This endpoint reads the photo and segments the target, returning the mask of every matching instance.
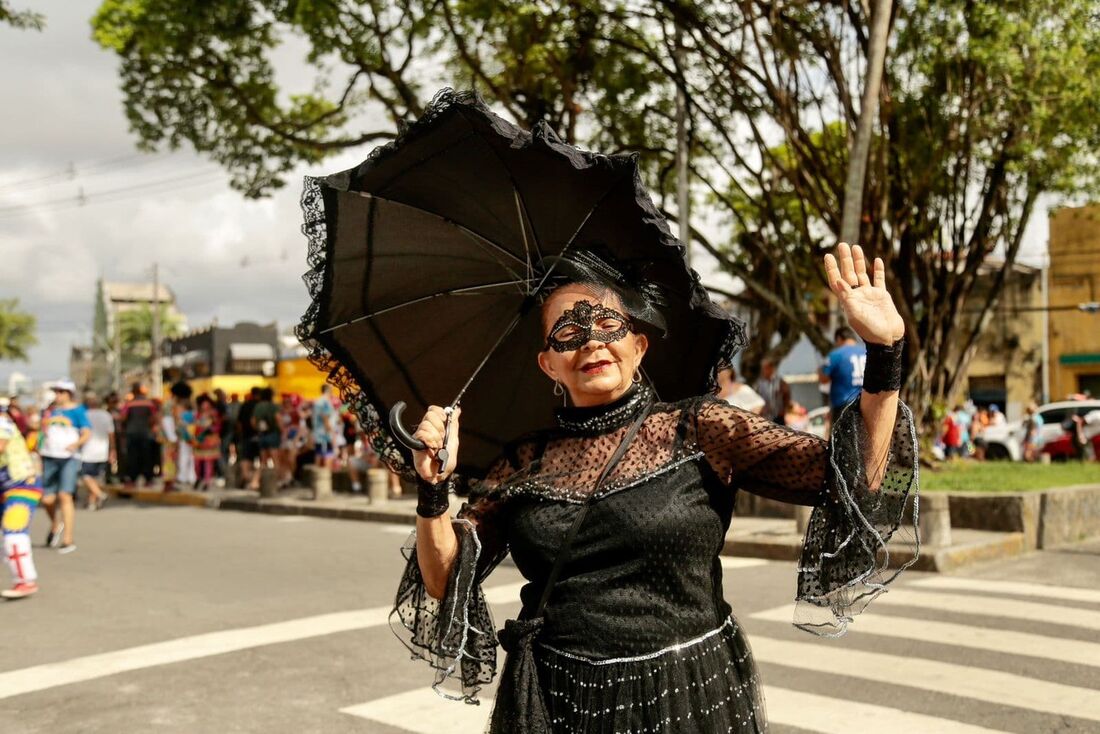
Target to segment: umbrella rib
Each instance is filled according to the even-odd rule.
[[[428,215],[433,216],[455,227],[464,233],[491,246],[503,254],[511,258],[521,265],[527,266],[525,261],[501,245],[479,233],[443,215],[416,205],[390,199],[368,192],[356,192],[361,196],[375,199],[389,203],[414,209]],[[518,273],[510,270],[515,275],[519,277]]]
[[[344,327],[369,319],[412,305],[443,296],[471,293],[496,287],[509,286],[529,282],[525,280],[511,280],[492,283],[449,289],[420,297],[384,308],[346,321],[317,332],[314,336],[327,334]]]
[[[530,249],[528,241],[526,228],[524,222],[523,209],[518,191],[513,181],[513,191],[516,204],[518,219],[523,242],[526,260],[527,277],[532,280],[533,272]]]
[[[564,255],[574,243],[579,234],[593,214],[610,194],[625,176],[615,180],[599,198],[590,209],[569,239],[562,248],[554,262],[547,270],[533,293],[539,293],[543,286],[559,263]]]
[[[522,310],[516,313],[516,314],[503,332],[494,344],[488,351],[456,396],[452,402],[451,407],[455,406],[460,402],[462,397],[479,373],[506,338],[516,327],[524,315],[524,311]]]

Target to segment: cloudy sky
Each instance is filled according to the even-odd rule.
[[[3,70],[4,108],[0,128],[0,298],[16,297],[38,317],[38,346],[32,350],[30,363],[0,362],[0,387],[15,370],[41,381],[66,373],[70,344],[90,342],[95,280],[148,281],[153,263],[159,263],[162,281],[173,289],[190,325],[276,320],[282,328],[297,322],[307,303],[300,276],[305,270],[305,241],[298,231],[298,187],[293,185],[265,201],[248,201],[228,188],[220,168],[189,151],[154,155],[138,154],[124,116],[114,57],[91,41],[89,20],[99,3],[95,0],[17,1],[15,8],[33,6],[48,16],[45,32],[19,31],[0,26],[0,66]],[[1040,211],[1026,241],[1030,257],[1040,254],[1046,240],[1046,216]],[[342,170],[366,156],[366,149],[330,159],[318,173]],[[280,62],[292,75],[303,54],[290,48]]]

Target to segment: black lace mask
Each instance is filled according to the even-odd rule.
[[[547,339],[546,347],[560,353],[577,350],[592,339],[607,344],[623,339],[633,329],[630,318],[617,311],[602,305],[594,306],[586,301],[576,301],[572,309],[566,310],[554,324]]]

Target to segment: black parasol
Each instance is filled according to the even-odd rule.
[[[590,250],[607,253],[625,273],[656,286],[664,296],[665,337],[653,340],[642,373],[662,400],[675,400],[710,390],[718,364],[729,361],[745,339],[742,325],[712,303],[640,181],[636,156],[594,154],[564,143],[544,123],[527,132],[494,115],[474,94],[441,91],[424,116],[353,169],[321,178],[306,178],[303,203],[311,269],[304,277],[313,300],[297,331],[314,361],[352,404],[373,444],[392,467],[407,468],[408,450],[395,444],[382,419],[394,404],[406,400],[417,419],[429,404],[451,405],[460,399],[463,408],[458,471],[478,477],[509,440],[552,423],[552,385],[535,364],[543,342],[538,303],[562,257]]]

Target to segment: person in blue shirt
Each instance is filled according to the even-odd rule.
[[[81,464],[80,449],[91,438],[91,425],[84,407],[73,400],[76,388],[72,380],[64,379],[47,386],[56,394],[55,402],[43,413],[38,449],[43,464],[42,481],[44,494],[42,503],[51,521],[51,529],[47,537],[47,546],[58,548],[60,553],[69,553],[77,549],[73,542],[74,500]]]
[[[863,383],[864,369],[866,362],[866,346],[857,341],[854,331],[850,327],[844,326],[837,329],[835,333],[835,348],[828,354],[826,362],[819,371],[819,382],[829,385],[830,414],[832,423],[836,422],[842,409],[859,396]]]

